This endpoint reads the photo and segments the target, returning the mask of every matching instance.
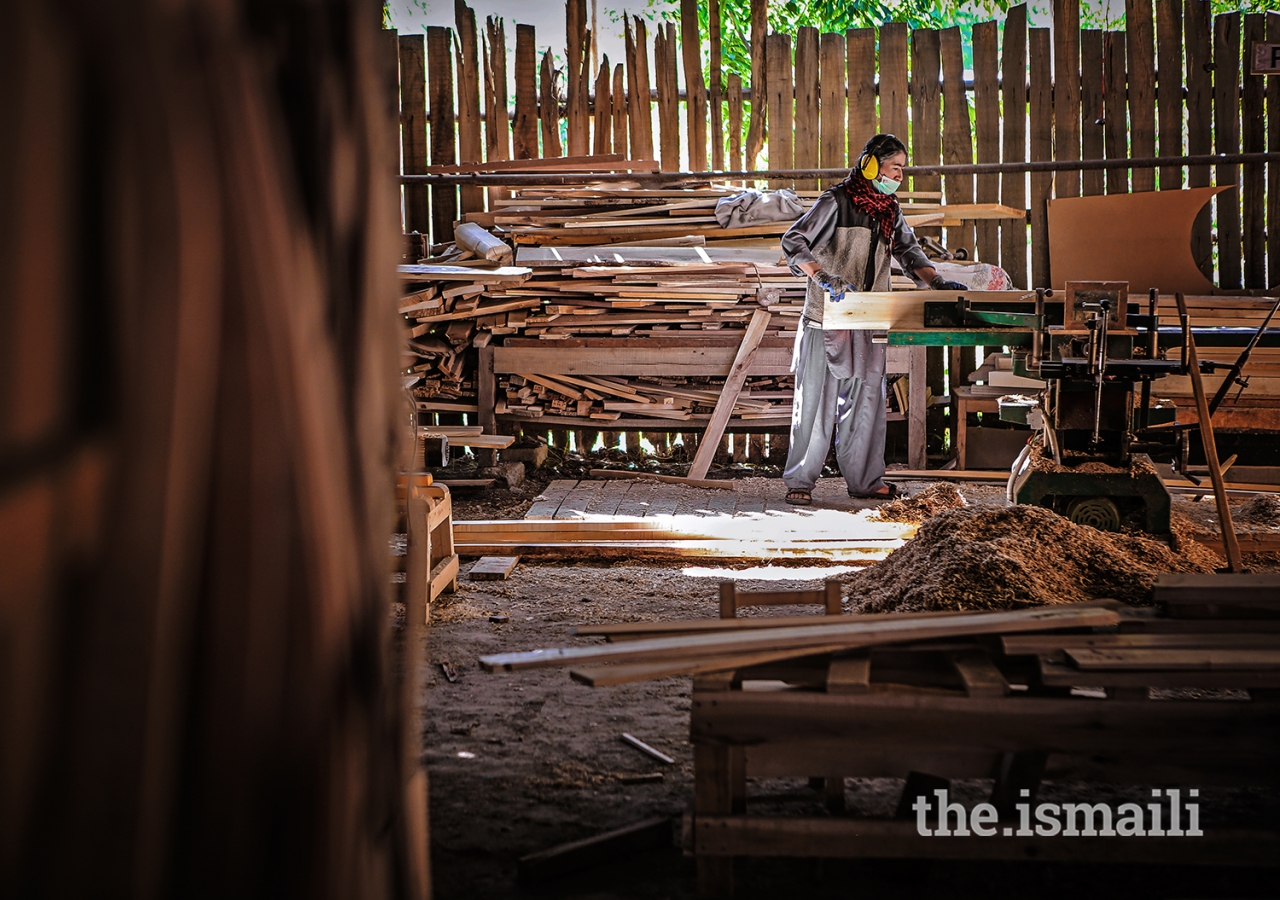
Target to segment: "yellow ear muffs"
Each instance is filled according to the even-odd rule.
[[[863,176],[868,180],[873,180],[879,175],[879,162],[875,155],[871,153],[864,153],[858,162],[858,167]]]

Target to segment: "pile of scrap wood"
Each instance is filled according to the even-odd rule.
[[[569,667],[572,679],[596,687],[674,676],[738,670],[806,659],[858,658],[866,661],[861,677],[866,691],[877,653],[939,652],[954,664],[934,673],[932,690],[958,689],[973,695],[972,682],[982,682],[1002,696],[1019,684],[1021,690],[1062,689],[1083,685],[1105,692],[1176,688],[1273,690],[1280,688],[1280,575],[1194,575],[1162,575],[1155,589],[1156,608],[1135,609],[1107,600],[1010,611],[737,618],[579,626],[575,635],[607,639],[605,644],[496,654],[480,658],[486,672],[507,672],[550,667]],[[737,594],[739,602],[761,605],[824,603],[825,590]]]

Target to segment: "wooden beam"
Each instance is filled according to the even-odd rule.
[[[725,429],[766,329],[772,317],[768,309],[756,309],[748,324],[736,357],[730,369],[720,396],[713,411],[711,419],[699,443],[699,447],[689,471],[689,478],[703,479],[709,470],[714,454]]]
[[[1229,569],[1234,572],[1240,572],[1242,565],[1240,549],[1235,532],[1214,436],[1212,419],[1199,368],[1194,337],[1188,334],[1188,366],[1200,422],[1200,432],[1206,461],[1212,483]],[[1188,315],[1184,296],[1179,292],[1176,296],[1180,315],[1185,322]]]

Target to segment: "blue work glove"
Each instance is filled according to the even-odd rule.
[[[838,302],[852,286],[843,277],[829,273],[821,268],[813,277],[822,289],[829,292],[833,302]]]
[[[934,277],[930,283],[930,288],[939,291],[964,291],[969,290],[968,286],[958,282],[950,280],[939,274]]]

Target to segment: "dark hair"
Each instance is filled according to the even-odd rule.
[[[907,154],[907,149],[904,143],[893,134],[881,133],[874,136],[866,143],[860,156],[868,154],[874,156],[880,164],[890,157],[898,153]]]

